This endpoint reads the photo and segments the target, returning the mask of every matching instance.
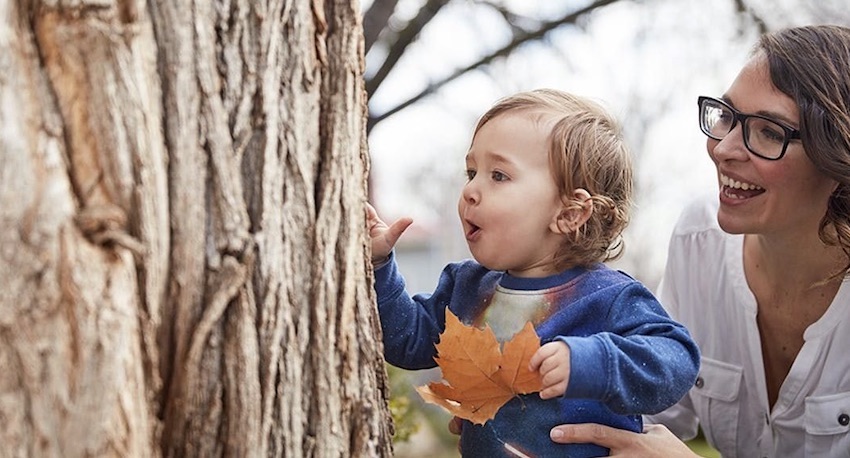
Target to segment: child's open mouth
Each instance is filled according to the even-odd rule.
[[[470,223],[466,223],[470,226],[466,233],[466,239],[471,241],[472,240],[476,237],[479,232],[480,234],[480,227]]]

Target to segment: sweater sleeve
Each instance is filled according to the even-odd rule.
[[[394,255],[391,254],[389,262],[375,269],[375,287],[383,337],[385,359],[392,365],[406,369],[423,369],[435,367],[436,344],[439,340],[439,334],[445,329],[445,311],[448,307],[463,321],[469,321],[480,301],[479,297],[482,290],[486,290],[494,287],[497,276],[472,262],[448,264],[442,272],[435,290],[429,294],[410,295],[406,292],[404,279],[400,273]]]
[[[708,227],[715,231],[717,207],[710,204],[717,198],[712,198],[707,204],[705,200],[699,200],[689,206],[683,213],[679,220],[669,243],[667,262],[664,275],[658,287],[657,296],[672,318],[688,323],[682,316],[682,307],[685,293],[692,292],[692,297],[701,298],[700,304],[707,303],[707,296],[701,293],[698,288],[704,284],[698,280],[706,278],[705,274],[696,269],[701,264],[690,261],[695,259],[704,260],[705,256],[699,249],[705,249],[709,252],[724,252],[712,243],[708,243],[703,238]],[[646,422],[666,425],[681,440],[689,440],[695,437],[699,430],[699,422],[690,392],[675,405],[659,413],[645,417]],[[692,325],[687,325],[694,333],[694,337],[698,338],[697,329]],[[699,316],[700,314],[684,313],[688,316]]]
[[[596,399],[602,401],[614,412],[628,414],[653,414],[670,407],[682,398],[693,385],[699,369],[699,351],[685,327],[671,319],[651,293],[639,283],[633,282],[624,287],[611,303],[607,315],[608,331],[582,336],[559,336],[558,339],[566,343],[571,349],[571,371],[566,397]],[[597,315],[596,319],[605,319]]]

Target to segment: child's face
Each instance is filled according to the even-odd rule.
[[[548,151],[548,124],[536,121],[527,113],[503,113],[482,126],[474,138],[466,159],[468,181],[464,187],[458,203],[458,210],[470,251],[479,263],[492,270],[503,270],[520,277],[545,276],[555,273],[553,258],[563,236],[557,230],[557,218],[563,207],[549,166]]]

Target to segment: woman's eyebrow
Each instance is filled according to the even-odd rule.
[[[745,112],[741,111],[741,113],[746,114],[753,114],[766,117],[775,120],[780,121],[790,127],[799,128],[798,126],[799,122],[792,120],[785,115],[781,113],[767,110],[759,110],[755,112]],[[732,101],[728,96],[724,94],[720,99],[726,103],[737,110],[738,109]]]

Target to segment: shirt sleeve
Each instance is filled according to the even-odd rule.
[[[668,250],[668,257],[664,274],[658,288],[657,297],[673,319],[679,319],[679,307],[681,302],[678,282],[682,281],[681,275],[686,263],[681,250],[676,242],[678,238],[674,236],[671,240]],[[647,423],[662,424],[682,440],[691,440],[698,434],[699,422],[690,394],[686,394],[681,400],[671,407],[659,413],[644,417]]]
[[[657,414],[644,416],[644,422],[654,424],[661,424],[665,426],[675,435],[682,440],[686,441],[695,438],[698,432],[699,421],[695,412],[689,393],[673,406]]]

